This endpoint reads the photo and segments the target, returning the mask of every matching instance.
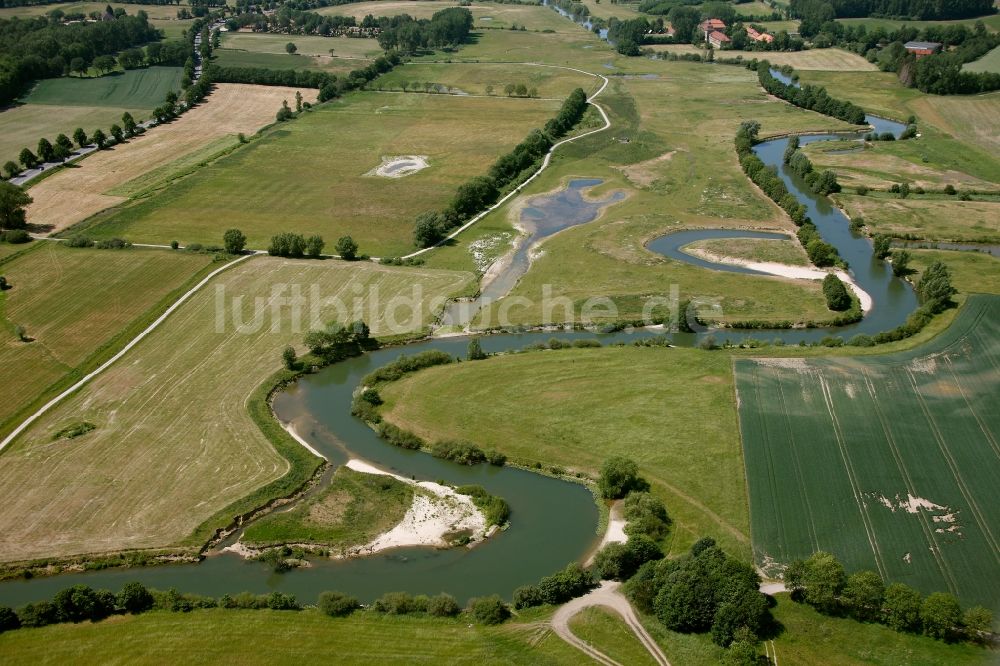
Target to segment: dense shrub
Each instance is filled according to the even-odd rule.
[[[380,421],[376,427],[377,435],[391,444],[405,449],[418,450],[424,447],[425,443],[419,436],[404,430],[388,422]]]
[[[665,507],[661,500],[653,494],[643,491],[633,491],[626,496],[623,508],[623,514],[627,524],[624,530],[628,536],[646,535],[655,541],[665,537],[669,528],[670,520]]]
[[[410,373],[429,367],[452,363],[455,359],[450,355],[440,350],[428,350],[409,356],[403,355],[394,361],[366,375],[362,382],[366,386],[371,386],[380,383],[395,381]]]
[[[501,624],[511,616],[510,610],[500,597],[496,595],[486,597],[470,599],[468,609],[470,613],[476,621],[482,624],[491,625]]]
[[[630,537],[626,543],[609,543],[596,554],[593,566],[601,579],[627,580],[646,562],[663,558],[663,553],[653,540],[642,534]]]
[[[330,591],[326,591],[319,595],[317,606],[320,611],[325,614],[332,617],[344,617],[351,614],[360,607],[358,600],[354,597],[342,593]]]
[[[453,596],[442,593],[429,599],[427,606],[427,613],[432,616],[439,617],[453,617],[457,615],[461,612],[461,608]]]
[[[839,311],[844,311],[851,307],[852,301],[850,294],[842,281],[836,275],[828,274],[823,278],[823,292],[826,299],[827,306],[830,310]]]
[[[638,475],[638,466],[633,460],[620,456],[616,456],[606,460],[602,466],[598,484],[602,497],[606,499],[621,499],[630,492],[636,490],[642,491],[648,489],[648,483]]]
[[[124,612],[135,614],[142,613],[152,608],[155,602],[154,598],[147,588],[140,583],[136,582],[129,582],[124,585],[117,598],[117,604]]]
[[[31,238],[28,232],[23,229],[9,229],[11,230],[6,230],[0,233],[0,240],[12,244],[21,244],[29,242]]]
[[[571,563],[562,570],[551,575],[542,578],[537,585],[523,586],[514,591],[514,603],[516,609],[525,608],[545,604],[560,604],[587,593],[595,584],[591,574],[577,563]]]
[[[11,630],[17,629],[21,626],[21,622],[14,610],[6,606],[0,606],[0,633]]]
[[[501,497],[489,494],[482,486],[474,485],[463,485],[455,488],[456,492],[470,497],[477,508],[483,512],[488,525],[502,525],[508,521],[510,514],[509,504]]]

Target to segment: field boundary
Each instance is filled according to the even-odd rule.
[[[19,435],[38,419],[68,396],[74,393],[85,385],[92,379],[103,372],[162,324],[175,310],[215,277],[235,265],[256,256],[256,252],[238,258],[211,272],[194,286],[182,295],[148,326],[109,359],[52,399],[28,417],[0,442],[0,454]]]

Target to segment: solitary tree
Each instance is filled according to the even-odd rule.
[[[307,256],[314,258],[319,258],[322,254],[325,244],[323,237],[318,235],[314,235],[305,240],[305,251]]]
[[[295,369],[297,362],[297,356],[293,347],[289,345],[284,350],[282,355],[283,361],[287,369],[291,370]]]
[[[38,160],[34,153],[27,148],[23,148],[19,155],[19,162],[27,169],[33,168],[38,164]]]
[[[494,86],[492,85],[487,85],[485,89],[486,94],[489,96],[493,95],[494,91]]]
[[[479,337],[474,337],[469,341],[467,356],[468,360],[481,360],[487,358],[487,354],[483,351]]]
[[[91,137],[92,141],[96,145],[98,149],[103,149],[107,142],[107,137],[101,129],[96,129],[93,133]]]
[[[602,466],[598,484],[602,496],[606,499],[618,499],[623,497],[633,490],[643,490],[648,485],[638,476],[638,465],[631,459],[619,456],[615,456],[607,460]]]
[[[117,604],[128,613],[137,614],[150,610],[154,604],[154,599],[151,593],[140,583],[134,581],[125,584],[117,598]]]
[[[297,52],[297,48],[295,44],[291,42],[290,42],[286,44],[286,52],[289,54],[294,54]]]
[[[929,595],[922,603],[920,611],[920,618],[925,633],[936,638],[947,638],[959,625],[962,618],[961,609],[955,597],[949,593],[936,592]]]
[[[357,258],[358,244],[353,240],[351,236],[344,236],[339,238],[335,247],[338,255],[343,259],[351,262]]]
[[[90,144],[86,133],[83,129],[78,127],[73,134],[73,139],[81,149],[82,148]]]
[[[246,241],[245,235],[238,229],[233,228],[225,231],[223,238],[225,248],[227,253],[234,254],[238,254],[242,252],[245,247]]]
[[[952,286],[949,269],[941,261],[934,261],[924,272],[917,286],[917,293],[922,303],[930,303],[935,310],[940,310],[947,306],[951,298],[958,291]]]
[[[516,86],[515,94],[520,97],[526,97],[528,94],[528,90],[525,84],[521,83]]]
[[[53,160],[54,156],[53,145],[45,138],[41,138],[38,143],[38,156],[42,162],[48,162]]]
[[[24,229],[26,225],[25,212],[24,207],[32,202],[32,198],[21,188],[8,182],[0,182],[0,229]]]
[[[71,59],[69,67],[71,72],[76,73],[82,77],[86,72],[88,68],[86,61],[81,57],[75,57]]]
[[[504,93],[509,97],[513,95],[515,91],[516,87],[514,84],[509,83],[504,86]]]
[[[125,112],[122,117],[122,125],[127,136],[131,137],[135,135],[137,127],[137,123],[131,113]]]
[[[905,250],[898,250],[892,253],[892,269],[895,276],[901,277],[910,273],[909,263],[911,256],[909,252]]]
[[[295,97],[296,103],[296,112],[301,112],[303,107],[303,97],[300,91],[296,91]]]
[[[873,250],[876,257],[880,259],[886,258],[891,253],[891,240],[887,235],[877,234],[873,238]]]

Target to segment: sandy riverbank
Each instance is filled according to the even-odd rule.
[[[696,248],[684,247],[683,251],[706,261],[743,267],[771,275],[795,279],[822,280],[828,273],[832,273],[844,282],[858,298],[863,312],[868,313],[873,305],[873,300],[869,294],[862,289],[846,271],[838,270],[827,271],[822,269],[810,266],[798,266],[773,262],[755,262],[738,258],[724,256]]]

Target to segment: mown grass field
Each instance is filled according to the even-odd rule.
[[[212,258],[203,255],[139,248],[121,251],[69,248],[57,243],[36,242],[30,251],[3,264],[0,271],[13,287],[0,295],[0,318],[3,340],[0,350],[0,430],[8,430],[13,417],[48,393],[47,389],[91,366],[113,340],[122,345],[121,333],[134,327],[133,322],[144,321],[148,312],[210,264]],[[35,342],[23,343],[16,338],[14,330],[19,324]]]
[[[313,543],[330,547],[335,552],[368,543],[400,522],[412,504],[414,492],[412,487],[390,476],[360,473],[343,466],[335,472],[331,485],[289,511],[272,513],[251,524],[242,537],[244,543],[257,544]]]
[[[600,79],[576,72],[553,68],[533,67],[515,64],[431,64],[419,63],[397,68],[379,79],[377,83],[386,90],[399,90],[405,81],[411,89],[424,90],[424,82],[443,85],[471,95],[492,95],[498,97],[507,97],[503,87],[509,84],[523,84],[529,89],[536,88],[539,97],[564,99],[576,88],[581,88],[589,94],[595,91],[601,84]],[[486,86],[493,86],[492,93],[487,93]]]
[[[963,64],[963,70],[978,72],[987,72],[1000,73],[1000,46],[993,49],[985,55],[979,59],[970,63]]]
[[[995,482],[1000,469],[1000,418],[993,407],[1000,382],[1000,350],[995,342],[1000,331],[1000,298],[993,296],[970,297],[950,328],[929,343],[903,353],[854,359],[764,359],[735,361],[740,420],[749,489],[755,561],[768,568],[822,549],[836,554],[849,570],[877,569],[886,580],[905,582],[925,592],[952,591],[967,605],[980,604],[997,609],[1000,585],[994,574],[1000,561],[996,527],[1000,518],[1000,487]]]
[[[21,101],[30,104],[48,104],[60,106],[105,106],[118,108],[151,109],[162,104],[168,91],[180,91],[183,69],[178,67],[152,67],[111,74],[95,78],[67,77],[40,80]],[[73,128],[66,131],[71,134]]]
[[[927,27],[946,27],[954,25],[964,25],[972,30],[977,22],[982,22],[990,32],[1000,31],[1000,14],[992,14],[986,16],[968,19],[948,20],[905,20],[881,18],[850,18],[837,20],[847,25],[864,25],[869,31],[881,27],[888,31],[897,30],[901,28],[914,28],[921,30]]]
[[[857,54],[837,48],[828,48],[791,52],[725,51],[718,52],[717,58],[733,58],[741,55],[745,60],[755,59],[762,60],[766,59],[773,65],[783,66],[790,65],[797,70],[806,71],[810,70],[872,72],[878,71],[878,67]]]
[[[0,456],[0,559],[6,561],[174,545],[184,542],[205,519],[285,473],[288,467],[247,411],[247,399],[264,380],[281,367],[281,352],[287,344],[299,345],[315,311],[321,324],[333,318],[365,318],[376,336],[394,332],[379,305],[374,312],[338,313],[337,304],[366,306],[373,298],[384,304],[397,295],[413,296],[426,321],[430,299],[461,289],[468,274],[328,261],[284,260],[258,256],[223,273],[195,295],[117,363],[35,423]],[[94,424],[97,429],[69,443],[52,439],[63,426],[84,421]],[[280,299],[294,297],[295,284],[301,295],[299,317],[293,316],[294,306]],[[396,315],[402,328],[415,328],[402,311]]]
[[[525,5],[484,3],[473,3],[465,7],[473,16],[475,28],[487,31],[491,29],[509,29],[512,25],[523,26],[529,31],[551,30],[557,32],[567,32],[583,30],[549,8],[538,5],[523,4]],[[335,6],[319,9],[319,14],[353,16],[360,22],[365,16],[370,14],[376,17],[406,14],[418,19],[429,19],[435,13],[445,8],[459,6],[458,1],[446,0],[440,1],[418,0],[374,0],[374,1]]]
[[[948,184],[958,191],[991,192],[1000,191],[1000,172],[996,182],[972,175],[960,169],[970,169],[984,176],[992,176],[995,165],[989,162],[970,164],[970,157],[962,153],[956,154],[945,152],[946,144],[918,139],[896,142],[868,142],[861,151],[857,141],[816,142],[805,147],[805,151],[815,166],[834,170],[842,187],[851,192],[860,184],[872,189],[888,190],[895,184],[908,183],[912,189],[919,187],[931,192],[942,192]]]
[[[960,201],[957,197],[939,198],[911,198],[903,199],[887,196],[861,196],[840,194],[836,198],[839,204],[847,210],[851,217],[862,216],[873,232],[901,236],[908,234],[927,240],[996,242],[1000,241],[1000,201]]]
[[[221,48],[241,50],[259,53],[278,54],[287,55],[286,44],[293,43],[297,48],[296,54],[306,56],[330,56],[331,52],[337,58],[351,58],[363,60],[373,59],[383,53],[376,39],[339,37],[326,37],[311,35],[290,35],[244,32],[225,32],[221,39]],[[357,68],[364,67],[362,62]]]
[[[386,402],[385,419],[431,439],[469,440],[485,448],[495,448],[514,458],[596,474],[606,457],[626,454],[638,462],[642,474],[664,500],[674,523],[667,545],[670,553],[681,553],[701,536],[712,535],[731,552],[749,558],[748,520],[731,373],[727,356],[688,349],[611,348],[516,354],[477,362],[429,369],[387,386],[381,393]],[[455,411],[456,400],[474,407]]]
[[[198,162],[191,158],[206,159],[238,142],[238,134],[251,135],[263,126],[271,123],[283,100],[294,100],[295,88],[241,84],[218,84],[206,101],[174,121],[151,129],[142,135],[112,149],[99,152],[34,184],[29,190],[35,201],[27,207],[28,222],[41,231],[60,231],[101,211],[126,201],[128,197],[149,188],[162,186],[168,179],[188,173]],[[315,101],[317,90],[303,89],[304,101]],[[204,240],[218,245],[222,230]],[[208,199],[199,203],[203,209]]]
[[[555,114],[561,103],[542,100],[461,98],[456,96],[366,92],[325,104],[294,121],[275,127],[257,139],[159,194],[105,216],[87,232],[101,236],[121,236],[149,242],[167,242],[176,238],[188,242],[217,242],[226,228],[239,227],[248,237],[249,247],[266,248],[272,235],[284,231],[323,235],[330,248],[338,237],[350,234],[360,245],[361,252],[379,256],[404,254],[414,249],[412,234],[414,217],[421,212],[443,208],[459,186],[475,174],[485,173],[487,166]],[[395,179],[364,175],[380,165],[384,156],[426,155],[430,167],[407,177]]]

